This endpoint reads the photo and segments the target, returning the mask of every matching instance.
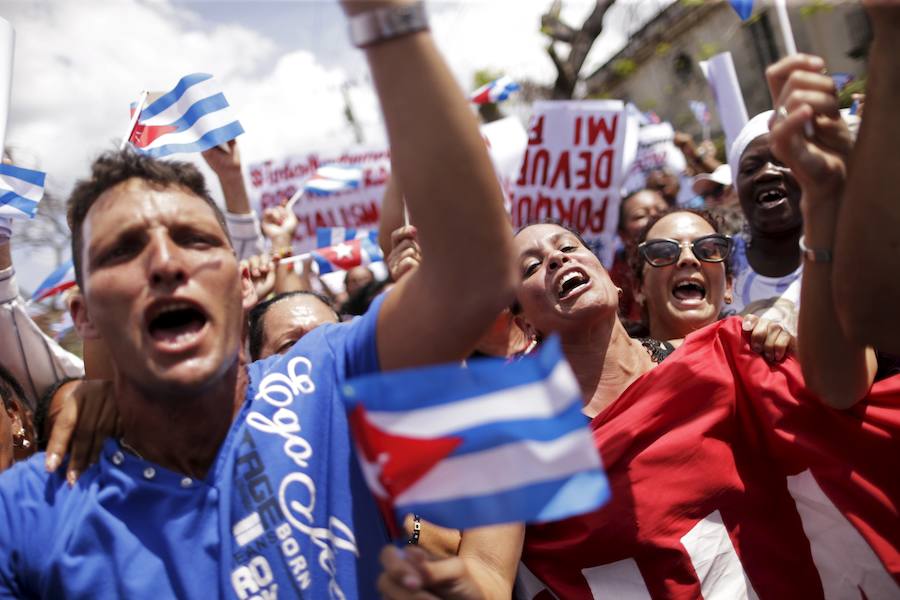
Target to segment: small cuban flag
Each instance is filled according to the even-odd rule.
[[[501,102],[507,99],[512,93],[521,89],[520,85],[507,76],[503,76],[482,86],[470,94],[470,101],[476,104],[484,104]]]
[[[693,100],[689,102],[690,108],[696,120],[702,125],[708,125],[711,120],[711,114],[704,102]]]
[[[729,0],[731,5],[743,22],[751,17],[753,10],[753,0]]]
[[[317,169],[315,174],[304,183],[304,190],[308,193],[315,195],[327,195],[359,188],[363,175],[362,169],[335,164],[322,166]]]
[[[43,196],[46,174],[40,171],[27,169],[4,163],[0,163],[0,217],[5,217],[23,219],[33,219],[36,214],[39,202]]]
[[[62,264],[49,275],[38,287],[32,295],[31,302],[38,302],[61,293],[66,290],[72,287],[76,284],[73,262],[70,260]]]
[[[384,260],[378,241],[377,231],[358,229],[334,227],[335,228],[318,228],[317,233],[317,239],[320,247],[310,253],[318,266],[320,275],[340,270],[348,270],[354,267]]]
[[[512,522],[549,522],[595,510],[607,501],[611,493],[585,416],[579,387],[555,337],[550,339],[535,353],[509,365],[500,359],[471,360],[467,367],[451,365],[385,373],[349,380],[342,389],[350,416],[350,424],[364,476],[394,532],[406,514],[417,514],[439,525],[460,529]]]
[[[190,153],[201,152],[234,139],[244,131],[225,98],[217,81],[210,74],[196,73],[184,76],[170,92],[150,94],[156,98],[142,110],[136,105],[131,106],[132,118],[137,109],[140,113],[128,139],[137,151],[158,158],[177,153]]]

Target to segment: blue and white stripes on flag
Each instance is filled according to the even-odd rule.
[[[368,238],[377,243],[377,231],[368,229],[364,229],[337,227],[320,227],[316,229],[317,237],[317,248],[332,246],[345,242],[357,239],[363,239]]]
[[[510,365],[499,359],[472,360],[467,367],[449,365],[373,375],[351,380],[343,388],[361,467],[372,492],[381,503],[390,524],[399,523],[409,512],[441,525],[460,529],[510,522],[548,522],[598,509],[609,497],[609,487],[582,408],[580,389],[555,337],[549,339],[538,352]]]
[[[512,93],[521,89],[520,85],[507,76],[503,76],[482,86],[470,94],[470,101],[476,104],[496,103],[506,100]]]
[[[362,169],[341,165],[325,165],[317,169],[315,174],[304,182],[304,188],[306,192],[316,195],[326,195],[359,188],[363,175]]]
[[[43,195],[46,175],[44,172],[22,168],[10,164],[0,163],[0,216],[23,219],[32,219],[36,214],[39,202]]]
[[[751,17],[753,9],[754,0],[729,0],[731,5],[743,22]]]
[[[210,74],[196,73],[183,77],[173,89],[156,99],[142,110],[129,140],[138,151],[158,158],[177,153],[189,153],[200,152],[232,140],[244,131],[225,98],[218,84]]]

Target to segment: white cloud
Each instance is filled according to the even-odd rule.
[[[172,0],[0,0],[0,12],[17,30],[15,70],[7,143],[27,166],[36,166],[48,172],[48,187],[56,193],[66,194],[76,179],[86,174],[91,160],[100,152],[117,146],[129,123],[127,107],[143,89],[169,90],[182,75],[199,71],[212,73],[221,81],[227,97],[237,110],[246,132],[240,139],[245,164],[290,153],[339,150],[354,143],[345,119],[341,83],[354,82],[348,93],[369,145],[385,144],[378,103],[365,73],[363,53],[336,51],[336,32],[343,36],[343,28],[317,22],[318,9],[295,24],[296,42],[285,41],[282,13],[290,6],[286,3],[220,2],[213,11],[208,4],[172,4]],[[435,38],[463,89],[471,90],[475,70],[487,68],[550,85],[556,73],[544,50],[547,40],[539,31],[541,17],[551,0],[493,0],[476,2],[428,1]],[[613,24],[587,60],[593,65],[623,43],[622,25],[646,0],[619,0],[610,15]],[[578,25],[593,7],[593,0],[566,0],[563,18]],[[253,20],[258,29],[247,27],[239,15],[258,10],[273,11]],[[33,269],[41,274],[49,268]]]

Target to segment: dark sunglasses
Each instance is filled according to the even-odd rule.
[[[670,239],[658,239],[648,240],[638,245],[638,250],[643,259],[650,265],[654,267],[661,267],[675,264],[680,257],[682,248],[689,247],[696,258],[702,262],[717,263],[725,261],[731,253],[733,246],[733,241],[731,237],[721,234],[712,234],[695,239],[690,242],[680,242]]]

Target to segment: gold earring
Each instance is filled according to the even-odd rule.
[[[24,449],[28,449],[31,445],[31,441],[27,439],[27,433],[23,426],[20,425],[19,429],[13,433],[13,443],[14,447],[19,447]]]

